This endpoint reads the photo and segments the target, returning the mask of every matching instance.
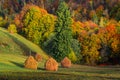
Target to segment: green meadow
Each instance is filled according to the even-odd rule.
[[[0,80],[120,80],[120,67],[119,65],[113,66],[93,66],[77,65],[73,64],[71,68],[62,68],[59,64],[59,67],[58,71],[53,72],[51,71],[47,71],[44,69],[44,65],[47,58],[48,60],[48,55],[37,46],[24,38],[17,34],[11,34],[7,32],[7,31],[2,28],[0,28],[0,47]],[[43,61],[38,63],[38,70],[33,70],[24,68],[24,63],[27,57],[23,54],[29,52],[29,50],[37,52],[43,56]]]

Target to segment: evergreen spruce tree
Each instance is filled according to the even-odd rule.
[[[72,36],[72,32],[70,27],[72,23],[71,19],[71,15],[69,10],[65,2],[64,1],[60,1],[57,11],[56,10],[57,21],[55,25],[55,34],[56,32],[53,42],[51,49],[52,47],[52,56],[58,61],[60,61],[71,52],[71,44]]]

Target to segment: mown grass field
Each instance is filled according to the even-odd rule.
[[[55,72],[49,71],[44,70],[44,66],[43,62],[40,62],[38,68],[38,70],[34,70],[26,69],[24,67],[24,62],[26,58],[26,57],[20,55],[10,54],[0,54],[0,80],[99,80],[103,79],[104,80],[120,80],[120,66],[108,66],[104,67],[94,66],[90,66],[76,65],[72,65],[72,67],[70,68],[61,68],[60,65],[58,71]]]
[[[0,80],[120,80],[120,67],[119,65],[113,66],[99,67],[101,66],[90,66],[76,65],[72,65],[72,67],[70,68],[62,68],[60,65],[58,71],[52,72],[53,71],[48,71],[44,70],[44,65],[45,61],[48,57],[44,51],[34,44],[17,34],[10,34],[5,30],[1,28],[0,29]],[[34,70],[26,69],[24,67],[24,61],[26,60],[27,56],[24,56],[23,53],[29,53],[29,50],[36,52],[40,54],[44,57],[43,61],[38,63],[38,70]]]

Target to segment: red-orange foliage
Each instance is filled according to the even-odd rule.
[[[106,27],[100,29],[98,35],[101,41],[102,46],[101,47],[102,50],[104,50],[104,55],[108,54],[107,57],[108,59],[108,56],[111,56],[111,58],[114,58],[115,56],[119,56],[120,48],[119,44],[120,45],[119,33],[118,35],[117,28],[116,29],[117,25],[116,21],[112,20],[110,21],[109,22],[106,26]],[[109,50],[104,49],[106,48]]]
[[[98,35],[102,37],[99,38],[102,38],[104,41],[106,39],[105,43],[106,42],[110,41],[110,39],[115,38],[116,34],[117,31],[115,27],[117,27],[113,24],[111,24],[107,25],[105,28],[101,28],[99,31]]]
[[[26,60],[24,64],[25,64],[25,68],[33,69],[37,69],[37,65],[38,65],[36,60],[35,60],[33,56],[29,56]]]
[[[61,66],[65,68],[67,68],[71,67],[71,60],[66,57],[61,61]]]
[[[75,36],[77,34],[75,33],[80,33],[83,29],[84,28],[84,24],[82,22],[78,21],[76,23],[73,19],[72,30]]]
[[[86,21],[85,23],[84,21],[85,28],[91,29],[98,28],[98,25],[96,24],[92,21]]]
[[[57,71],[58,69],[58,63],[56,62],[57,61],[52,58],[49,58],[45,64],[45,69],[51,71]]]

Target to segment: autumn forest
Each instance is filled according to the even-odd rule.
[[[68,57],[72,62],[73,63],[77,64],[94,65],[104,64],[104,63],[108,65],[113,65],[120,64],[120,0],[0,0],[0,27],[7,29],[10,33],[17,33],[21,35],[32,42],[38,45],[44,51],[50,56],[52,57],[59,62],[65,57]]]

